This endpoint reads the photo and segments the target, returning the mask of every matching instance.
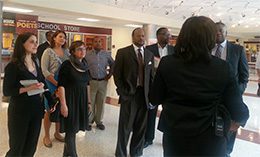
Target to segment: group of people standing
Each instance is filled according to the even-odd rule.
[[[143,148],[153,144],[155,117],[157,113],[157,106],[161,104],[162,108],[159,121],[158,129],[163,132],[163,151],[165,157],[194,156],[208,156],[229,157],[233,149],[237,130],[240,126],[244,127],[249,117],[249,110],[243,101],[242,96],[248,81],[248,66],[243,47],[231,43],[226,40],[227,32],[226,25],[220,22],[214,23],[210,18],[203,16],[194,16],[186,20],[181,29],[174,48],[168,45],[169,31],[165,28],[159,28],[156,34],[158,43],[144,47],[144,40],[145,36],[143,28],[137,28],[133,30],[132,35],[133,44],[118,50],[116,55],[114,73],[114,79],[119,97],[120,110],[117,143],[115,157],[124,157],[128,156],[127,147],[131,131],[130,149],[129,153],[131,157],[142,156],[143,152]]]
[[[15,44],[15,49],[11,61],[5,69],[5,74],[3,86],[4,95],[11,96],[8,111],[8,128],[10,139],[10,149],[5,156],[33,156],[36,150],[38,140],[43,116],[44,118],[44,127],[45,133],[43,142],[46,147],[52,147],[52,142],[50,136],[50,125],[51,127],[50,114],[55,111],[52,107],[50,101],[48,101],[50,106],[44,104],[43,98],[47,97],[51,99],[50,94],[55,95],[59,98],[60,106],[56,107],[60,115],[55,118],[52,122],[56,122],[56,127],[54,137],[61,142],[65,142],[64,147],[63,156],[77,156],[76,147],[76,133],[80,130],[84,131],[89,129],[93,122],[96,122],[97,128],[101,130],[106,129],[102,122],[107,81],[111,77],[113,68],[114,61],[109,52],[103,51],[100,39],[96,36],[93,40],[94,51],[90,53],[88,58],[86,50],[85,43],[81,41],[76,41],[72,42],[69,48],[66,48],[66,33],[59,30],[55,32],[50,31],[46,33],[46,37],[47,41],[38,47],[36,34],[28,33],[19,34]],[[27,93],[34,90],[41,90],[46,92],[31,95]],[[27,85],[22,84],[23,81],[32,82]],[[64,138],[61,133],[66,133]],[[91,115],[93,117],[90,122]]]
[[[215,23],[209,18],[202,16],[195,16],[186,20],[182,27],[175,47],[169,45],[170,34],[167,28],[159,28],[156,33],[157,43],[145,47],[145,31],[141,28],[135,28],[132,33],[132,44],[118,50],[114,62],[110,53],[102,50],[101,39],[97,37],[93,39],[93,50],[87,53],[84,41],[73,41],[68,50],[66,46],[66,33],[62,31],[50,32],[46,33],[47,42],[38,47],[37,54],[37,37],[31,33],[26,33],[19,35],[16,41],[12,59],[5,69],[3,88],[4,95],[11,96],[8,112],[8,125],[10,149],[5,156],[34,156],[40,132],[42,118],[44,117],[44,123],[45,135],[42,141],[46,147],[53,147],[50,138],[50,115],[53,109],[44,113],[44,106],[42,102],[42,95],[56,94],[60,102],[60,115],[56,122],[54,137],[61,142],[65,142],[63,156],[77,156],[76,145],[76,133],[80,130],[91,130],[94,121],[98,129],[104,130],[105,126],[102,121],[108,80],[113,74],[117,92],[119,96],[120,109],[115,157],[128,157],[127,146],[131,131],[130,150],[130,157],[142,156],[144,149],[153,143],[158,105],[162,105],[162,111],[160,117],[158,129],[163,132],[163,142],[164,156],[217,156],[228,157],[232,151],[237,129],[245,125],[249,115],[248,107],[243,103],[242,96],[248,81],[248,66],[242,46],[229,43],[225,38],[227,34],[226,26],[222,23]],[[44,93],[29,96],[27,91],[44,90]],[[21,80],[33,80],[37,81],[26,86],[22,85]],[[65,132],[65,138],[60,134]],[[36,55],[40,58],[40,64]]]

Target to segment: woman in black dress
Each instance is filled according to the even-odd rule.
[[[5,74],[3,84],[3,92],[5,96],[10,96],[10,102],[8,108],[8,121],[9,143],[10,148],[6,155],[7,156],[33,156],[36,150],[39,135],[41,127],[41,122],[43,117],[44,111],[44,107],[41,102],[41,98],[40,94],[31,95],[27,92],[34,90],[42,90],[48,86],[44,86],[44,77],[38,65],[36,56],[37,48],[37,38],[34,34],[30,33],[25,33],[18,36],[16,40],[14,48],[14,52],[12,56],[11,61],[5,68]],[[33,80],[38,81],[38,83],[34,83],[28,86],[24,86],[21,84],[21,80]]]
[[[63,156],[71,156],[75,157],[77,156],[75,140],[76,134],[79,130],[85,131],[88,126],[88,110],[89,104],[88,100],[90,100],[88,95],[89,91],[89,85],[88,87],[89,77],[87,63],[85,59],[86,51],[85,44],[81,41],[76,41],[71,44],[70,49],[71,54],[70,59],[64,62],[61,66],[58,79],[58,91],[61,103],[61,115],[63,116],[61,119],[61,133],[65,132],[65,144],[64,149]]]

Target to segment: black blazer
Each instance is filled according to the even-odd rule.
[[[151,45],[145,47],[147,48],[147,49],[151,51],[154,55],[156,57],[160,58],[159,50],[158,47],[158,43],[154,44]],[[174,47],[171,45],[167,45],[167,49],[168,55],[175,53],[174,52]]]
[[[19,94],[19,91],[21,87],[23,87],[20,82],[20,80],[38,80],[38,82],[41,82],[45,84],[45,89],[47,88],[44,77],[38,64],[35,62],[37,73],[37,77],[35,76],[24,67],[20,65],[18,65],[12,62],[10,62],[5,68],[5,74],[3,84],[3,94],[6,96],[11,96],[10,101],[9,108],[13,108],[16,112],[17,114],[21,114],[30,115],[33,113],[42,114],[43,116],[44,110],[44,106],[42,103],[40,94],[29,96],[25,93]]]
[[[120,97],[119,98],[119,103],[121,103],[121,99],[124,97],[131,96],[135,94],[137,85],[138,71],[138,63],[136,54],[133,45],[130,45],[117,51],[115,62],[114,71],[113,76],[114,74],[114,81],[117,88],[117,92]],[[144,49],[144,88],[146,104],[148,105],[149,101],[148,100],[148,93],[151,87],[154,71],[154,58],[153,53],[146,49]]]
[[[195,136],[201,133],[210,127],[211,127],[215,111],[215,106],[214,102],[220,100],[221,103],[226,106],[231,115],[231,119],[244,125],[249,117],[249,112],[247,107],[243,102],[241,93],[239,91],[239,87],[231,71],[228,63],[213,56],[211,62],[208,64],[202,62],[190,63],[185,63],[183,59],[177,57],[175,54],[163,57],[157,70],[151,92],[149,97],[152,104],[162,104],[163,108],[160,118],[159,125],[159,130],[177,135],[188,136]]]
[[[243,47],[239,45],[235,44],[233,44],[227,41],[227,55],[226,60],[229,64],[230,63],[232,70],[235,75],[235,77],[239,84],[241,93],[243,93],[244,92],[247,85],[249,76],[248,63],[247,61],[245,52]]]
[[[43,53],[45,50],[46,49],[50,46],[48,42],[47,41],[43,43],[38,46],[37,51],[37,56],[39,60],[40,62],[41,60],[41,56],[42,58]]]

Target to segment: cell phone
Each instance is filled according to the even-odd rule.
[[[220,116],[216,116],[215,127],[215,134],[216,136],[220,136],[220,137],[224,136],[224,121],[222,117]]]

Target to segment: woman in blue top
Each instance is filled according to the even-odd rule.
[[[69,55],[68,49],[66,49],[66,36],[65,32],[58,30],[53,34],[50,47],[45,50],[42,56],[41,62],[41,66],[44,77],[45,75],[46,82],[51,93],[52,93],[56,90],[57,86],[57,82],[58,74],[60,67],[63,62],[68,59]],[[49,112],[46,112],[44,118],[44,123],[45,135],[43,139],[43,142],[46,147],[52,147],[52,143],[50,139],[50,131],[51,123],[49,118],[50,114]],[[55,122],[56,122],[56,130],[54,134],[54,137],[58,140],[62,142],[64,142],[64,138],[60,135],[59,131],[60,126],[58,118]]]

